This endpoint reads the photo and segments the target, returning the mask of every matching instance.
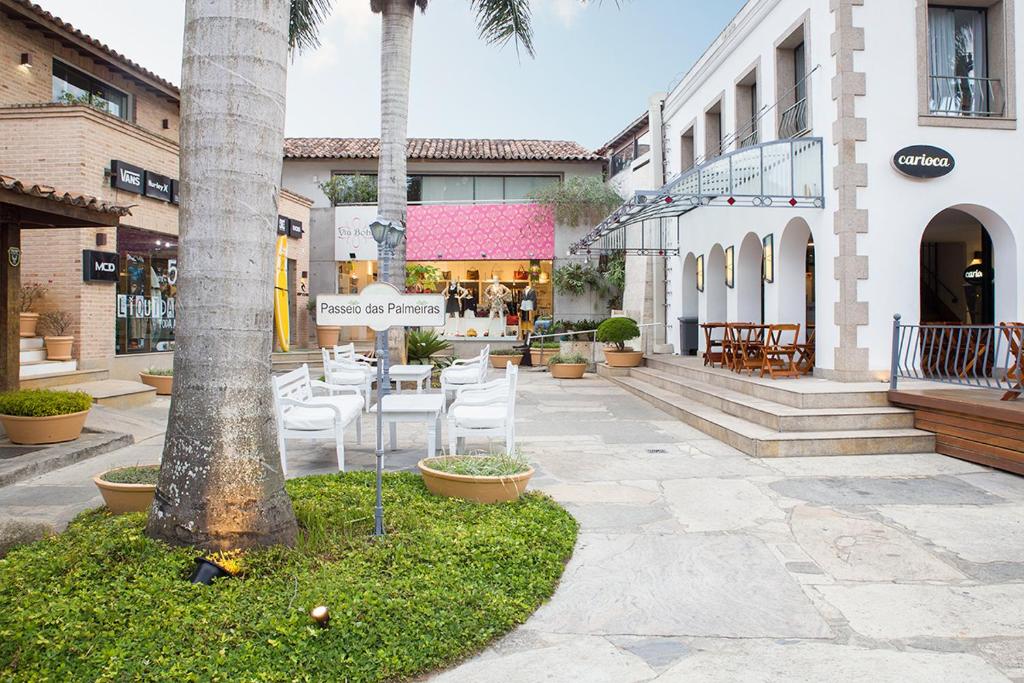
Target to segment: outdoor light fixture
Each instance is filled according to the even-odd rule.
[[[699,292],[704,292],[704,256],[700,255],[696,260],[696,285]]]
[[[321,605],[313,608],[310,612],[310,618],[322,628],[326,628],[329,624],[330,617],[328,607]]]
[[[768,234],[762,239],[763,251],[763,278],[765,282],[770,283],[774,282],[774,262],[773,239],[773,234]]]
[[[968,265],[971,266],[977,266],[983,264],[983,255],[981,251],[975,251],[973,258]]]
[[[391,220],[379,216],[370,223],[369,228],[374,240],[380,245],[392,250],[398,245],[405,233],[405,228],[400,222]]]
[[[27,68],[33,68],[33,54],[29,52],[25,52],[20,54],[20,65]]]
[[[733,288],[735,283],[734,276],[734,246],[730,246],[725,251],[725,283],[728,288]]]

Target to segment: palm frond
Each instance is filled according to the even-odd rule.
[[[489,43],[503,45],[513,40],[518,52],[520,45],[531,57],[535,55],[531,19],[530,0],[471,0],[471,6],[477,17],[477,26],[480,37]]]
[[[329,15],[331,10],[332,0],[291,0],[290,5],[289,36],[289,44],[292,49],[302,50],[319,47],[319,28]]]

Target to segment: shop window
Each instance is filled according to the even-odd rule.
[[[53,59],[52,70],[52,95],[55,102],[87,104],[123,119],[129,119],[128,95],[86,73]]]
[[[116,333],[115,350],[117,354],[129,354],[174,351],[177,268],[177,240],[172,236],[131,228],[118,228],[117,237],[119,261],[119,276],[116,301]]]

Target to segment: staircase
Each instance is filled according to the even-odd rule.
[[[704,366],[698,358],[656,355],[646,357],[644,367],[621,369],[597,366],[600,375],[682,421],[751,456],[774,457],[853,455],[935,452],[935,435],[914,428],[914,414],[910,411],[890,406],[886,393],[888,385],[880,383],[843,384],[815,378],[784,379],[772,380]]]
[[[272,371],[276,373],[285,372],[299,368],[303,364],[308,364],[311,371],[322,372],[322,351],[318,349],[299,349],[287,352],[273,352],[272,357]],[[367,355],[373,350],[373,341],[355,342],[356,353]]]
[[[77,371],[77,361],[73,360],[65,361],[52,361],[46,359],[46,352],[43,337],[21,337],[19,341],[19,357],[20,363],[19,376],[20,380],[26,380],[38,378],[43,379],[66,375]]]

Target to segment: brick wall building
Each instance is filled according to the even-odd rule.
[[[179,209],[171,196],[147,196],[117,182],[116,162],[150,174],[158,182],[178,177],[179,88],[26,0],[0,0],[0,174],[133,207],[118,228],[23,231],[22,281],[43,283],[49,289],[38,310],[64,309],[72,316],[76,341],[73,354],[81,370],[107,370],[114,377],[131,377],[139,367],[170,365],[173,342],[173,303]],[[289,239],[289,259],[294,261],[292,290],[296,314],[293,337],[301,346],[309,334],[301,274],[309,271],[307,237],[303,235]],[[83,282],[83,250],[119,253],[119,282]],[[279,213],[303,226],[309,226],[309,199],[282,190]]]

